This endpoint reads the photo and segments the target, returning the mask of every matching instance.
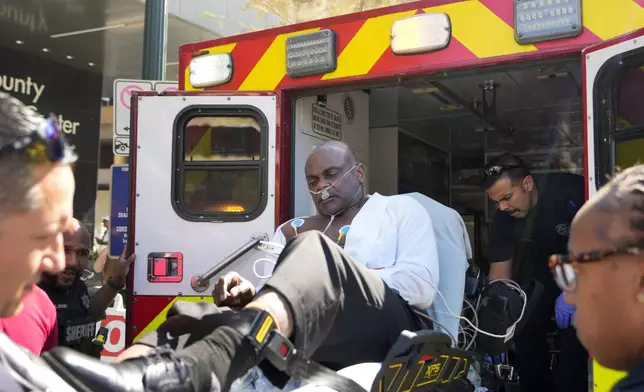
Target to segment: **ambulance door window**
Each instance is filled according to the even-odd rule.
[[[620,76],[616,93],[617,98],[616,107],[616,120],[615,149],[614,153],[615,157],[615,165],[617,169],[625,169],[638,163],[644,163],[642,151],[644,151],[644,110],[642,110],[642,98],[644,95],[644,66],[639,67],[635,66],[622,72]]]
[[[177,141],[176,178],[174,182],[175,210],[185,219],[193,221],[249,221],[260,215],[266,204],[265,190],[266,186],[266,122],[261,114],[248,110],[244,113],[236,110],[234,115],[230,115],[230,110],[221,113],[200,111],[185,114],[178,120]]]
[[[599,72],[594,86],[595,104],[595,120],[597,155],[597,185],[601,186],[618,170],[627,168],[637,163],[644,163],[641,152],[644,148],[644,110],[642,110],[642,96],[644,96],[644,49],[640,48],[616,56],[607,61]]]

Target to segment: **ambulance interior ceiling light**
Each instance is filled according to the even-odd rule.
[[[319,31],[292,36],[288,37],[286,43],[286,61],[287,75],[291,78],[296,78],[332,72],[337,68],[337,56],[336,52],[337,42],[336,33],[329,29],[324,29]]]
[[[543,41],[560,39],[574,37],[579,35],[583,32],[581,0],[514,0],[514,13],[515,39],[520,44],[529,44]]]
[[[199,88],[204,88],[217,86],[227,83],[231,80],[233,72],[233,67],[232,56],[228,53],[216,53],[212,54],[206,54],[197,56],[192,58],[189,65],[189,80],[192,87]]]
[[[444,13],[427,13],[404,18],[395,21],[392,26],[391,33],[391,48],[393,53],[397,55],[406,55],[426,53],[443,49],[448,46],[451,36],[451,22],[449,16]]]
[[[218,203],[206,209],[213,212],[238,213],[241,213],[246,212],[246,208],[243,205],[235,203]]]

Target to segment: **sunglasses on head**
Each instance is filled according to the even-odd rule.
[[[25,136],[16,139],[0,147],[0,155],[9,152],[24,152],[30,160],[37,162],[59,162],[64,161],[68,148],[57,121],[53,115],[43,120],[36,130]]]
[[[585,252],[576,255],[566,254],[556,254],[549,257],[549,267],[553,275],[555,281],[560,288],[565,291],[573,291],[576,287],[576,281],[577,277],[575,269],[575,265],[602,261],[614,255],[638,255],[642,252],[644,248],[637,246],[625,246],[611,250],[600,250]]]
[[[486,167],[483,171],[483,175],[493,177],[501,175],[503,172],[514,169],[526,167],[523,165],[494,165],[492,166]]]

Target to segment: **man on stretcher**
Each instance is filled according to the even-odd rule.
[[[169,318],[157,331],[145,336],[123,354],[120,360],[137,355],[146,355],[123,361],[115,367],[127,371],[127,380],[132,380],[133,369],[145,374],[144,384],[172,385],[183,391],[209,390],[214,386],[228,392],[232,383],[262,361],[255,333],[259,322],[289,338],[301,354],[336,370],[362,362],[381,362],[403,330],[435,329],[428,312],[438,314],[433,318],[445,326],[440,316],[446,312],[438,311],[437,287],[449,297],[439,285],[439,259],[435,233],[428,211],[437,207],[431,199],[404,195],[387,197],[376,194],[367,197],[364,191],[364,170],[346,144],[338,142],[328,142],[311,152],[305,167],[308,186],[320,215],[284,224],[276,235],[276,241],[289,242],[279,257],[272,276],[257,294],[250,283],[232,272],[218,279],[214,294],[216,305],[244,308],[236,311],[221,312],[213,305],[177,302],[168,314]],[[450,238],[456,250],[451,256],[460,277],[454,286],[462,303],[464,277],[469,247],[460,216],[450,209],[440,206],[457,216],[441,215],[441,228],[453,218],[458,230],[442,233],[445,238]],[[175,350],[159,355],[159,349],[168,343]],[[455,336],[457,321],[447,332]],[[151,371],[152,367],[163,368],[163,374]]]

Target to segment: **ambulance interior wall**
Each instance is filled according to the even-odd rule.
[[[326,141],[333,139],[312,131],[312,113],[313,105],[318,103],[318,96],[299,98],[295,104],[295,126],[293,130],[294,138],[294,217],[314,215],[316,211],[306,184],[304,169],[307,157],[312,150]],[[370,155],[369,150],[369,95],[362,91],[352,91],[354,92],[332,94],[326,95],[326,102],[325,107],[339,114],[341,118],[341,131],[340,140],[347,143],[352,149],[369,174]],[[353,103],[353,118],[348,118],[345,112],[345,106],[347,95]],[[370,183],[368,175],[365,184],[367,192],[369,192]]]
[[[480,172],[487,161],[506,152],[517,154],[530,166],[534,174],[548,174],[560,172],[583,174],[583,112],[581,98],[581,63],[575,58],[550,63],[520,64],[516,68],[497,69],[443,79],[435,84],[423,83],[370,90],[370,141],[371,169],[369,174],[371,191],[389,195],[405,193],[416,190],[448,205],[461,213],[467,225],[477,262],[485,270],[487,228],[496,209],[496,204],[490,201],[480,183]],[[465,104],[482,111],[482,87],[488,80],[494,83],[497,95],[485,94],[492,118],[489,122],[474,114]],[[493,123],[510,125],[510,132],[496,131]],[[445,182],[448,189],[448,197],[444,198]],[[620,151],[626,149],[625,144],[617,147]]]
[[[401,121],[401,113],[406,109],[400,107],[402,101],[406,98],[405,95],[412,94],[410,89],[395,87],[376,89],[370,91],[369,141],[370,155],[379,159],[373,159],[370,165],[371,169],[368,174],[371,192],[377,192],[384,195],[392,195],[400,193],[399,184],[399,167],[400,149],[399,137],[402,133],[412,138],[420,144],[424,144],[445,152],[449,151],[449,133],[442,130],[419,132],[412,128],[407,128]],[[449,176],[448,170],[443,175]],[[422,116],[423,112],[416,115]]]

